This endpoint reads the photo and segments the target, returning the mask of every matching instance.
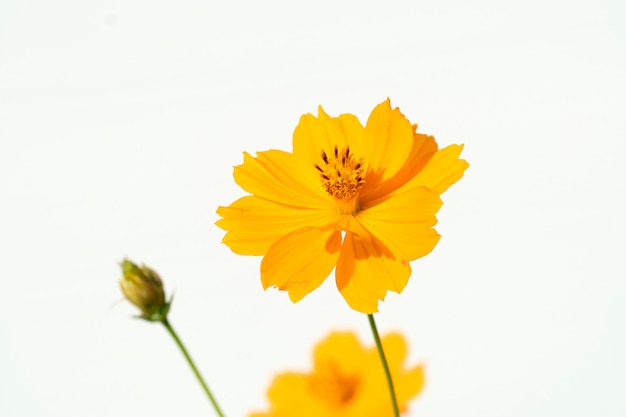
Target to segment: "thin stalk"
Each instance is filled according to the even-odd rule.
[[[220,417],[225,417],[219,406],[217,402],[200,373],[176,332],[174,330],[166,318],[161,321],[180,349],[207,396],[212,404],[216,412]]]
[[[394,417],[400,417],[399,409],[391,375],[389,368],[383,349],[378,332],[374,318],[372,314],[367,314],[370,326],[382,364],[390,393],[391,399],[394,415]]]

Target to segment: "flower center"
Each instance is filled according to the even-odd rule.
[[[329,155],[322,149],[321,156],[324,163],[322,166],[314,164],[315,168],[319,171],[322,185],[328,194],[333,197],[344,205],[354,206],[352,212],[356,207],[356,199],[359,189],[365,184],[363,163],[362,159],[357,161],[351,153],[348,145],[341,152],[336,145],[333,152]]]
[[[309,380],[310,388],[317,397],[329,403],[333,406],[346,406],[353,398],[357,391],[359,383],[359,377],[351,375],[345,375],[334,362],[328,362],[321,367],[317,369],[315,373],[309,376]]]

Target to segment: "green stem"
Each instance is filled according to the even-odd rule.
[[[224,415],[200,373],[196,367],[194,363],[179,337],[178,336],[166,318],[161,321],[180,349],[185,357],[188,363],[201,385],[206,394],[213,406],[216,412],[220,417],[224,417]]]
[[[367,314],[369,322],[375,341],[376,345],[382,364],[390,393],[394,413],[394,417],[399,417],[400,415],[395,392],[392,379],[389,368],[383,349],[377,329],[374,319],[373,314]]]

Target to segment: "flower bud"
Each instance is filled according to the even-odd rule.
[[[120,264],[123,275],[119,282],[122,291],[125,297],[133,304],[140,309],[142,314],[139,317],[149,321],[162,321],[166,319],[169,310],[170,302],[166,302],[162,281],[158,274],[150,268],[144,265],[138,266],[128,259],[124,259]]]

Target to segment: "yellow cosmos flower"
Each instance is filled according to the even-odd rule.
[[[321,417],[391,417],[393,410],[385,376],[376,347],[364,348],[354,333],[333,332],[315,347],[313,370],[308,373],[290,372],[281,374],[276,377],[268,391],[268,398],[271,404],[269,411],[260,413],[253,413],[249,417]],[[423,366],[416,366],[409,369],[404,366],[407,348],[404,338],[400,334],[394,333],[381,338],[382,343],[388,362],[394,384],[400,412],[406,411],[409,400],[420,392],[424,383]]]
[[[293,134],[293,153],[276,150],[258,152],[256,158],[244,152],[244,163],[234,168],[234,180],[246,191],[252,194],[236,201],[228,207],[219,207],[217,212],[222,218],[215,224],[227,231],[223,240],[235,253],[247,255],[264,255],[261,265],[261,280],[264,288],[273,287],[288,291],[291,301],[296,302],[319,286],[335,267],[336,285],[352,309],[366,313],[377,312],[378,300],[383,300],[388,290],[401,293],[411,273],[409,262],[427,254],[434,248],[440,236],[433,228],[437,221],[435,215],[442,203],[438,196],[461,177],[469,164],[459,158],[463,145],[452,145],[439,150],[434,138],[417,132],[417,125],[412,125],[401,112],[387,100],[374,108],[364,128],[354,115],[346,114],[330,118],[320,106],[317,118],[310,114],[303,115]]]

